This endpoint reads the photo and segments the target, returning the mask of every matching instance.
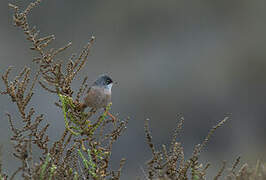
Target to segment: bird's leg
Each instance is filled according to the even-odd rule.
[[[112,115],[112,114],[108,112],[108,114],[112,119],[114,123],[116,119],[116,117]]]
[[[107,112],[108,116],[110,116],[114,122],[116,119],[116,117],[114,116],[109,112]]]

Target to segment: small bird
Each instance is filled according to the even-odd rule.
[[[85,103],[81,104],[81,109],[83,110],[87,107],[93,108],[90,110],[93,112],[94,112],[102,108],[106,108],[107,106],[111,101],[111,90],[114,83],[112,79],[107,75],[103,74],[105,75],[100,75],[97,79],[88,90],[87,93],[86,97],[84,98],[84,102]],[[107,114],[113,118],[115,118],[109,113]]]

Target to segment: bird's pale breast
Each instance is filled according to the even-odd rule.
[[[85,99],[85,103],[88,107],[95,108],[99,109],[100,108],[106,107],[111,101],[111,91],[108,90],[104,88],[100,87],[91,87],[88,91],[88,93]]]

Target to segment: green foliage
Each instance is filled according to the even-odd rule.
[[[87,148],[87,160],[84,156],[80,150],[78,148],[77,152],[78,150],[78,153],[82,160],[83,164],[86,167],[84,168],[88,170],[90,175],[95,178],[97,178],[97,176],[95,172],[96,168],[96,166],[92,159],[90,152],[89,148],[88,150]]]
[[[81,113],[81,118],[80,120],[76,119],[72,112],[79,107],[73,103],[73,99],[71,97],[59,94],[58,95],[62,104],[62,110],[63,112],[66,129],[68,129],[73,135],[77,136],[84,133],[89,133],[87,134],[91,135],[96,131],[94,130],[98,129],[101,124],[107,116],[108,113],[111,108],[112,103],[109,103],[107,107],[106,107],[104,112],[101,117],[100,115],[99,121],[92,125],[90,121],[87,118],[89,115],[83,112],[79,112]],[[68,111],[71,109],[73,111]],[[75,125],[70,125],[71,123]]]
[[[74,173],[74,178],[72,179],[77,180],[78,180],[78,176],[79,177],[77,172]]]
[[[49,153],[48,153],[44,162],[42,166],[41,165],[40,180],[44,180],[45,178],[45,173],[47,169],[47,167],[50,162],[51,158]],[[49,180],[51,180],[55,172],[57,167],[55,166],[57,165],[52,164],[50,168],[49,175]]]
[[[83,98],[88,87],[87,81],[88,77],[84,77],[83,81],[77,91],[72,90],[71,84],[81,78],[75,78],[86,64],[91,47],[96,37],[92,36],[80,53],[74,54],[66,61],[62,61],[57,56],[67,50],[72,44],[71,42],[57,49],[50,47],[51,42],[55,40],[55,35],[40,36],[35,26],[31,27],[28,17],[32,9],[38,6],[42,0],[36,0],[30,4],[23,10],[13,4],[9,4],[9,7],[14,10],[13,18],[13,22],[16,27],[22,31],[32,46],[30,49],[34,51],[36,56],[32,59],[37,67],[33,69],[27,67],[23,68],[17,76],[10,81],[10,75],[11,67],[7,68],[6,72],[1,76],[6,89],[1,94],[10,96],[17,108],[21,122],[19,127],[14,125],[12,117],[18,115],[7,113],[8,120],[12,131],[11,139],[14,145],[13,154],[17,161],[21,162],[19,167],[11,174],[10,179],[18,178],[19,175],[26,179],[61,179],[65,177],[78,180],[82,177],[90,176],[95,179],[105,178],[120,179],[122,163],[117,171],[112,170],[109,164],[113,144],[117,141],[126,128],[127,122],[114,117],[109,114],[111,103],[107,106],[104,112],[100,117],[92,118],[96,111],[84,112],[84,107],[80,99]],[[55,94],[59,97],[55,105],[62,109],[65,128],[63,128],[59,139],[50,139],[47,131],[49,126],[49,119],[44,120],[44,114],[37,114],[35,110],[35,104],[30,105],[32,96],[34,95],[35,87],[37,83],[48,93],[43,96]],[[7,175],[2,170],[2,165],[0,162],[0,174],[2,179],[7,179]],[[37,158],[33,147],[38,149],[43,154]],[[88,158],[81,156],[81,152],[88,152]],[[84,163],[84,167],[78,166],[80,159]],[[35,159],[41,159],[37,163]]]
[[[57,168],[56,165],[52,164],[51,169],[50,167],[50,171],[49,180],[52,180],[53,175],[54,177],[54,173],[55,173]]]
[[[75,119],[74,118],[71,113],[68,113],[69,108],[75,109],[75,104],[74,106],[73,99],[71,97],[59,94],[58,95],[62,104],[62,109],[64,117],[65,125],[66,129],[68,129],[72,134],[76,136],[81,134],[82,130],[78,127],[80,126],[70,126],[71,121],[72,122],[76,125],[79,125],[78,121]],[[70,120],[70,121],[68,120],[69,118]],[[77,131],[74,131],[75,130]]]
[[[92,126],[93,127],[89,129],[89,134],[94,134],[95,130],[99,128],[99,127],[107,116],[108,113],[111,108],[112,103],[109,103],[106,108],[104,112],[100,117],[98,122],[97,122]]]
[[[29,4],[25,10],[22,10],[17,6],[10,4],[8,6],[14,10],[13,19],[14,25],[24,32],[26,38],[32,45],[31,49],[39,55],[32,60],[38,65],[38,71],[32,80],[31,69],[26,67],[11,81],[9,80],[10,66],[2,77],[6,90],[0,94],[9,95],[17,107],[22,126],[15,127],[12,119],[13,115],[7,113],[7,115],[12,133],[11,139],[14,144],[14,152],[12,153],[16,159],[21,164],[17,169],[10,177],[10,179],[18,179],[18,173],[25,179],[36,179],[45,180],[60,179],[64,178],[77,180],[89,177],[93,179],[119,179],[125,160],[120,160],[120,166],[117,171],[110,170],[110,158],[113,145],[126,129],[127,121],[122,121],[117,118],[113,119],[108,119],[108,114],[111,108],[111,102],[106,108],[103,114],[94,122],[91,121],[92,112],[85,113],[80,107],[80,99],[84,94],[87,87],[86,80],[86,76],[77,92],[73,91],[70,84],[85,65],[94,37],[86,44],[79,56],[72,56],[68,62],[64,64],[56,58],[58,54],[64,51],[72,45],[70,43],[58,49],[48,48],[51,42],[55,40],[55,35],[50,35],[39,38],[38,31],[35,27],[30,27],[28,20],[28,16],[32,9],[40,4],[42,0],[37,0]],[[199,180],[206,179],[207,174],[206,171],[210,164],[204,166],[198,162],[201,151],[206,145],[216,130],[223,125],[230,117],[225,117],[222,121],[212,128],[204,140],[200,145],[196,145],[193,153],[189,159],[185,159],[184,153],[184,149],[181,142],[177,142],[176,136],[182,128],[184,120],[182,116],[173,136],[170,148],[162,144],[162,149],[157,149],[152,142],[152,137],[148,127],[148,121],[145,125],[146,140],[151,150],[151,160],[147,162],[145,175],[146,179],[166,180],[164,179],[188,180],[190,176],[194,180]],[[65,126],[59,139],[49,139],[47,131],[49,124],[49,119],[45,123],[43,114],[35,114],[34,103],[28,108],[36,83],[39,83],[42,88],[49,93],[44,95],[57,94],[60,101],[55,103],[58,107],[62,109]],[[251,167],[245,164],[240,168],[238,172],[235,171],[240,161],[238,157],[230,170],[226,175],[228,180],[266,180],[266,164],[258,161],[255,167]],[[214,180],[218,180],[222,175],[227,167],[225,161],[222,167],[214,178]],[[36,158],[32,148],[34,146],[44,153],[40,157]],[[0,180],[6,180],[8,176],[2,170],[2,163],[0,163]],[[33,159],[41,159],[37,163]],[[82,167],[77,165],[82,161]],[[76,94],[76,98],[72,97]],[[83,153],[87,153],[86,157]]]
[[[41,167],[40,179],[43,180],[44,178],[45,171],[50,160],[50,156],[48,153],[47,155],[43,165]]]

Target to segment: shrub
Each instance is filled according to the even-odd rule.
[[[123,121],[116,117],[109,117],[108,113],[111,107],[111,104],[106,108],[103,114],[94,121],[91,117],[95,116],[95,111],[83,112],[80,100],[88,88],[87,81],[88,77],[84,77],[78,91],[74,91],[71,86],[74,79],[87,62],[90,49],[96,39],[92,36],[79,55],[72,55],[65,65],[57,57],[70,47],[71,42],[58,49],[50,48],[50,43],[55,40],[55,35],[50,35],[43,37],[39,37],[37,28],[29,26],[28,16],[32,9],[39,5],[42,0],[38,0],[29,4],[24,11],[12,4],[8,6],[14,10],[13,21],[15,26],[24,32],[26,38],[32,45],[31,49],[39,55],[32,60],[38,66],[36,72],[27,67],[23,68],[19,74],[12,80],[9,80],[9,75],[12,69],[10,66],[2,76],[5,89],[1,94],[8,95],[17,108],[23,125],[20,128],[15,126],[12,118],[13,114],[7,113],[7,118],[9,122],[12,133],[11,140],[14,144],[13,156],[21,163],[17,170],[11,174],[10,179],[16,179],[20,177],[24,179],[75,179],[119,179],[125,159],[120,160],[120,167],[114,171],[110,166],[110,159],[113,145],[123,133],[126,128],[128,120]],[[176,138],[184,122],[183,116],[180,116],[180,121],[173,135],[171,145],[168,149],[164,144],[161,149],[157,149],[152,142],[152,137],[148,125],[148,121],[146,121],[145,126],[146,137],[147,143],[151,150],[152,158],[148,161],[144,170],[144,175],[146,179],[177,179],[184,180],[191,179],[195,180],[206,179],[207,170],[211,163],[207,163],[204,167],[198,160],[201,152],[217,128],[221,127],[231,116],[226,116],[224,119],[211,129],[204,141],[200,144],[195,146],[194,151],[190,158],[185,161],[184,150],[180,142],[177,142]],[[38,84],[47,92],[46,96],[53,94],[57,97],[55,105],[61,109],[65,124],[65,127],[59,139],[55,140],[49,138],[47,131],[50,123],[44,120],[45,116],[35,111],[35,104],[31,104],[31,100]],[[266,180],[266,164],[262,162],[258,161],[254,168],[244,164],[237,173],[236,169],[240,162],[240,156],[235,162],[230,170],[224,176],[229,180]],[[37,147],[42,153],[38,162],[34,162],[33,157],[37,156],[32,152],[33,146]],[[224,161],[222,166],[214,178],[216,180],[220,178],[226,170],[226,162]],[[7,175],[2,169],[2,164],[0,161],[0,179],[8,179]]]

